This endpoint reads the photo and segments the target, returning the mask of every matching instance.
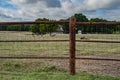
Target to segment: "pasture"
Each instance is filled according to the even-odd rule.
[[[69,42],[40,42],[34,43],[36,42],[26,43],[21,43],[11,42],[9,43],[0,43],[0,55],[9,55],[13,56],[17,55],[22,56],[24,55],[29,56],[29,55],[34,56],[46,55],[53,56],[60,56],[69,55]],[[83,55],[100,54],[119,54],[120,50],[120,46],[119,43],[98,43],[80,42],[76,42],[76,51],[77,55]],[[4,31],[0,32],[0,40],[69,40],[69,35],[67,34],[55,34],[57,35],[53,37],[49,36],[49,34],[42,36],[38,35],[40,36],[31,35],[33,34],[29,32],[2,32]],[[114,40],[120,40],[120,35],[118,34],[77,34],[76,37],[77,41],[78,40],[82,37],[87,37],[89,39],[97,39]]]
[[[83,61],[85,60],[79,61],[77,59],[76,64],[77,62],[76,68],[78,73],[76,74],[78,75],[72,76],[68,75],[68,66],[69,68],[68,60],[33,60],[29,60],[23,59],[25,60],[0,60],[0,80],[46,80],[74,80],[80,80],[78,79],[85,80],[95,80],[93,79],[102,80],[120,80],[119,76],[120,72],[120,62],[112,62],[90,61]],[[0,45],[0,56],[69,56],[69,42],[23,42],[25,43],[18,42],[20,43],[14,42],[5,43],[7,42],[1,42]],[[76,56],[90,56],[116,58],[120,59],[120,43],[98,43],[80,42],[76,42]],[[52,37],[47,34],[43,36],[32,35],[32,33],[30,32],[22,32],[4,31],[0,31],[0,40],[69,40],[69,35],[67,34],[56,34],[56,36]],[[120,40],[120,34],[76,34],[76,38],[78,41],[81,37],[85,37],[89,39],[96,39],[115,40]],[[110,75],[108,76],[99,76],[100,74],[105,75]],[[117,76],[115,77],[109,77],[111,76]]]

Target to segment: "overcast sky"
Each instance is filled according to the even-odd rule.
[[[86,15],[89,19],[99,17],[97,18],[102,18],[110,20],[115,20],[120,21],[120,0],[0,0],[0,21],[32,21],[38,18],[43,18],[43,17],[51,19],[57,19],[55,20],[63,19],[67,18],[75,14],[76,13],[82,13]]]

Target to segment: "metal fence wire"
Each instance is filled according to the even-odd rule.
[[[106,60],[107,61],[112,61],[112,67],[114,63],[115,64],[118,64],[120,60],[120,54],[119,56],[120,50],[120,26],[120,22],[76,22],[75,17],[70,17],[72,18],[68,21],[51,21],[31,22],[0,22],[0,60],[1,64],[7,63],[9,61],[12,65],[16,65],[17,63],[26,65],[28,64],[37,68],[38,69],[33,69],[30,71],[36,71],[43,70],[43,65],[44,67],[53,66],[48,68],[53,68],[57,70],[55,66],[59,67],[60,69],[63,68],[70,71],[70,74],[74,75],[76,73],[76,69],[78,72],[79,70],[86,71],[94,71],[92,68],[97,69],[91,65],[93,65],[98,66],[96,65],[101,63],[101,61],[105,61],[105,64],[107,64]],[[5,31],[4,29],[5,25],[13,25],[10,27],[13,27],[18,24],[22,25],[23,28],[32,24],[59,24],[60,28],[60,29],[55,32],[50,34],[38,35],[34,35],[32,32],[28,31],[11,31],[13,30]],[[68,24],[70,25],[65,27],[69,27],[69,34],[64,34],[62,30],[60,24],[61,26],[63,24]],[[30,69],[31,69],[30,65],[29,67],[24,67]],[[23,59],[20,62],[19,59]],[[120,70],[118,70],[118,73],[120,73]],[[50,29],[45,29],[48,30]],[[12,60],[15,59],[17,60]],[[116,65],[119,66],[120,66],[120,65]]]

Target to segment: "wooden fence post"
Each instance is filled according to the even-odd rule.
[[[76,71],[75,73],[75,33],[76,31],[75,30],[76,26],[75,28],[76,24],[76,20],[75,17],[71,17],[69,23],[69,27],[70,41],[70,52],[69,61],[70,73],[71,75],[75,75]]]

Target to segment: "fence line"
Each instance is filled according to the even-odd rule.
[[[35,57],[30,56],[32,57],[28,56],[30,57],[24,56],[21,57],[17,56],[16,57],[4,56],[6,57],[0,56],[0,59],[69,59],[69,57],[48,57],[42,56],[44,57],[41,56],[37,57],[33,56]],[[96,60],[100,61],[98,60],[103,61],[120,61],[120,59],[116,59],[108,58],[103,58],[97,57],[99,58],[93,57],[75,57],[75,59],[86,60]]]
[[[69,42],[69,40],[0,40],[0,42]],[[92,39],[82,39],[84,40],[80,39],[82,40],[74,40],[77,42],[91,42],[96,43],[94,42],[99,43],[120,43],[120,41],[118,40],[106,40]]]
[[[26,22],[0,22],[0,26],[2,24],[7,24],[5,25],[10,24],[66,24],[70,22],[68,21],[30,21]]]
[[[120,25],[120,22],[76,22],[76,25],[102,25],[100,24],[105,25]]]
[[[94,58],[80,57],[76,57],[75,54],[75,44],[76,46],[75,42],[77,41],[78,42],[95,42],[99,43],[97,42],[106,43],[120,43],[120,41],[110,40],[92,40],[88,39],[82,40],[75,40],[75,26],[80,25],[88,25],[86,24],[93,25],[102,25],[100,24],[109,25],[120,25],[120,22],[76,22],[75,18],[73,17],[71,17],[69,21],[46,21],[34,22],[36,21],[32,22],[33,21],[29,22],[0,22],[0,25],[5,24],[68,24],[69,22],[70,34],[70,39],[68,40],[0,40],[0,42],[62,42],[60,41],[65,42],[69,41],[70,45],[69,48],[70,46],[70,53],[69,57],[4,57],[0,56],[0,59],[69,59],[70,74],[74,75],[75,73],[75,59],[90,60],[98,60],[113,61],[120,61],[120,59],[114,59],[98,58]]]
[[[27,22],[0,22],[0,25],[5,24],[68,24],[70,22],[68,21],[29,21]],[[120,25],[120,22],[77,22],[74,24],[79,25],[98,25],[102,24],[107,25]]]

